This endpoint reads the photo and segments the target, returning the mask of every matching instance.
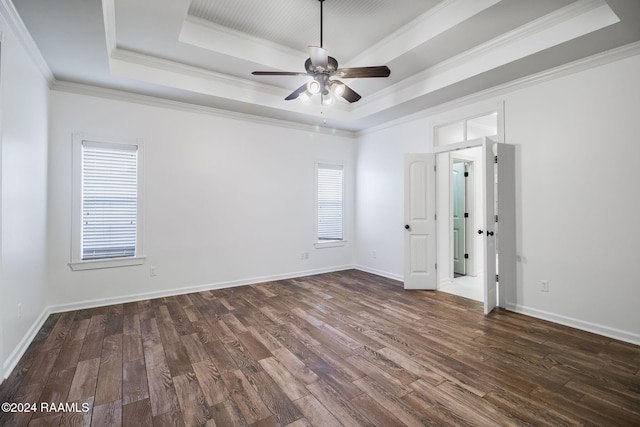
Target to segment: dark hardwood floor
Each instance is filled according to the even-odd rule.
[[[640,347],[501,310],[484,317],[480,303],[441,292],[404,291],[400,283],[358,271],[348,271],[51,315],[12,374],[0,387],[0,402],[37,404],[36,412],[0,413],[1,426],[180,426],[288,426],[513,425],[587,425],[591,426],[640,425]],[[41,411],[41,404],[73,403],[60,412]]]

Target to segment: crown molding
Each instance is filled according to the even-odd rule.
[[[368,129],[359,131],[349,131],[311,125],[226,110],[129,92],[70,82],[57,80],[53,82],[51,89],[57,91],[97,97],[138,104],[202,114],[207,114],[224,118],[292,129],[306,131],[313,127],[314,132],[352,138],[363,136],[432,116],[468,105],[485,101],[538,84],[601,66],[631,57],[640,55],[640,42],[636,42],[601,53],[510,82],[438,105],[395,120],[389,121]]]
[[[250,61],[263,66],[281,70],[298,69],[306,52],[297,50],[234,30],[211,22],[205,19],[187,14],[184,20],[178,37],[179,41],[232,57]]]
[[[343,65],[348,67],[377,62],[388,63],[406,53],[412,49],[425,43],[466,20],[493,6],[503,0],[445,0],[435,6],[378,42],[373,45]]]
[[[55,78],[49,67],[36,44],[11,0],[0,0],[0,15],[4,17],[10,28],[16,37],[28,54],[42,75],[50,86],[54,82]]]
[[[246,113],[237,112],[157,97],[119,90],[105,88],[72,82],[56,80],[53,84],[51,89],[56,91],[108,99],[125,102],[150,106],[193,113],[210,115],[222,118],[290,129],[307,132],[311,130],[315,133],[339,136],[349,138],[355,138],[357,132],[332,128],[328,126],[321,126],[265,117]]]
[[[425,95],[530,55],[613,24],[620,20],[604,0],[580,0],[569,5],[442,62],[367,97],[354,112],[354,120],[373,114],[389,106],[389,100],[392,99],[396,105]]]
[[[358,137],[374,133],[418,120],[425,119],[435,115],[453,110],[472,104],[490,100],[525,88],[598,67],[636,56],[640,56],[640,41],[632,43],[581,59],[547,70],[506,83],[426,109],[417,112],[407,116],[380,124],[380,125],[356,132]]]

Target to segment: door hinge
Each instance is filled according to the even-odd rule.
[[[437,172],[437,167],[435,164],[433,170],[434,168],[434,172]]]
[[[435,265],[435,269],[437,270],[437,262]]]
[[[499,276],[500,275],[496,274],[495,279],[496,282],[499,282]]]
[[[469,217],[469,213],[465,212],[464,214],[464,218],[468,218]]]
[[[465,178],[469,177],[469,172],[464,172],[464,176]]]
[[[495,221],[497,224],[498,220],[498,215],[495,215]]]
[[[469,254],[465,253],[464,255],[464,259],[469,259]]]
[[[437,214],[434,214],[434,220],[437,221]]]
[[[498,161],[498,157],[497,154],[494,158],[494,163],[496,163],[497,165]]]

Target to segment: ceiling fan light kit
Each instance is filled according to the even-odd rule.
[[[328,54],[328,50],[323,47],[323,4],[325,0],[318,0],[320,4],[320,46],[308,46],[309,57],[305,62],[306,73],[296,72],[286,72],[254,71],[252,75],[273,76],[309,76],[313,78],[286,97],[285,100],[299,99],[304,102],[309,102],[315,94],[320,94],[322,105],[331,105],[334,101],[334,97],[342,98],[351,103],[358,101],[361,97],[358,93],[339,80],[331,80],[331,77],[351,78],[389,77],[390,69],[386,66],[359,67],[339,69],[337,60]]]

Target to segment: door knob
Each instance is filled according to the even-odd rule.
[[[479,235],[483,234],[483,230],[478,230],[478,234],[481,234]]]
[[[490,231],[488,232],[487,233],[488,236],[493,236],[494,234],[494,232],[492,231]]]
[[[407,224],[403,227],[407,230],[410,230],[410,225]]]

